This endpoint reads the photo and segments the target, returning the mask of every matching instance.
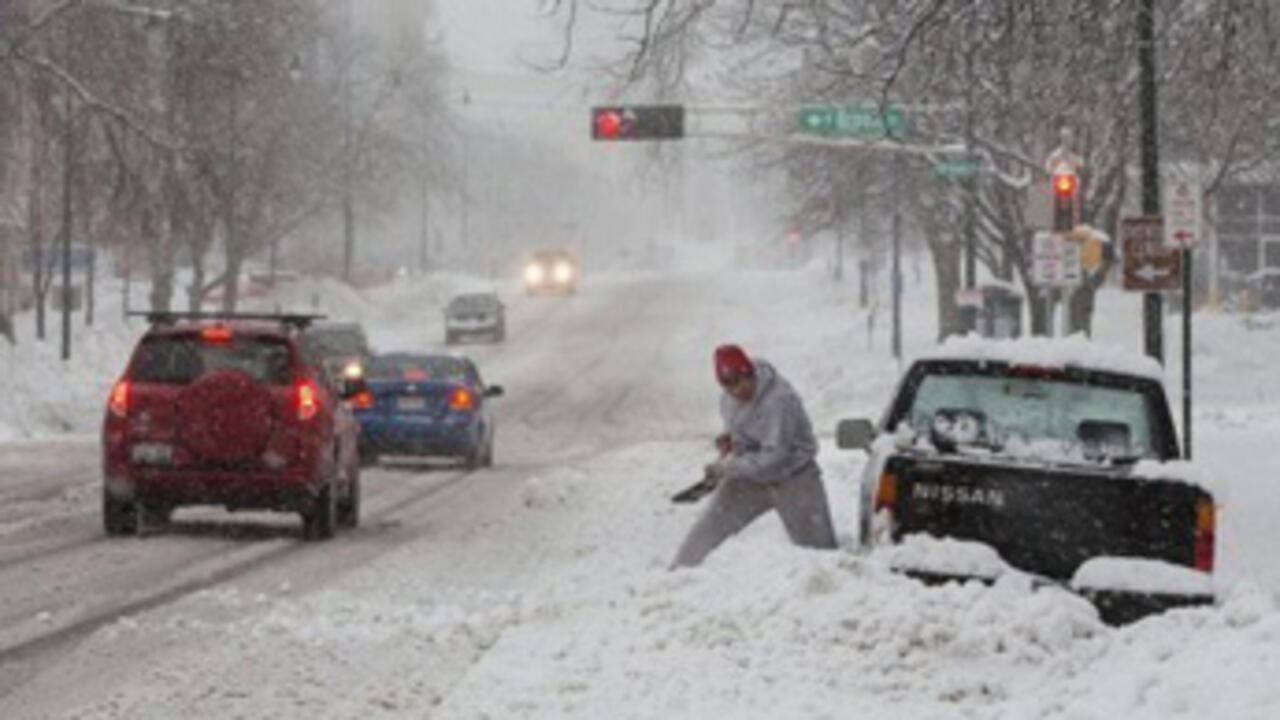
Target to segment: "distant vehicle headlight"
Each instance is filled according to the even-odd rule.
[[[561,261],[556,264],[554,270],[554,278],[559,283],[567,283],[572,279],[573,273],[573,268],[569,263]]]
[[[527,266],[524,272],[524,276],[527,283],[532,284],[540,284],[545,278],[545,273],[543,267],[539,264],[535,263]]]

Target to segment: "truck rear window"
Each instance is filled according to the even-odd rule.
[[[267,338],[234,336],[226,342],[209,342],[194,336],[152,337],[143,341],[137,353],[132,367],[131,376],[133,381],[176,384],[188,384],[209,372],[224,369],[235,369],[244,372],[260,382],[276,385],[287,385],[293,382],[290,360],[289,346],[284,342]]]
[[[1057,457],[1061,459],[1158,458],[1160,445],[1152,435],[1158,431],[1151,415],[1149,397],[1137,389],[1095,385],[1061,378],[1011,377],[984,375],[949,374],[924,376],[915,393],[907,418],[914,431],[962,445],[985,446],[1016,454]]]

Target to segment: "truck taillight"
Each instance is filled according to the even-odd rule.
[[[1196,569],[1206,572],[1211,573],[1214,567],[1216,516],[1214,503],[1210,500],[1205,499],[1198,502],[1197,509],[1194,545],[1194,561]]]
[[[108,408],[110,413],[116,417],[123,418],[127,417],[130,393],[130,384],[128,379],[120,379],[113,387],[110,393]]]
[[[299,380],[295,388],[295,399],[298,419],[304,421],[312,419],[318,412],[317,392],[315,384],[309,380]]]
[[[897,500],[898,484],[899,479],[897,475],[892,473],[883,473],[880,477],[875,496],[873,506],[873,512],[878,512],[883,509],[892,512]]]

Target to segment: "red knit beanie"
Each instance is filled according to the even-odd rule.
[[[754,376],[754,367],[750,359],[740,346],[733,344],[725,344],[716,348],[714,355],[714,368],[718,381],[723,384],[742,376]]]

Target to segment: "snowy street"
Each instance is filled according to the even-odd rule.
[[[1280,719],[1280,131],[1280,0],[1020,0],[1016,2],[651,0],[0,0],[0,720],[1191,720]]]
[[[104,539],[100,530],[96,443],[91,434],[6,444],[0,553],[0,716],[20,718],[329,717],[842,717],[851,706],[881,717],[1165,717],[1213,712],[1225,717],[1268,717],[1280,704],[1266,679],[1280,661],[1272,636],[1280,627],[1274,599],[1280,568],[1267,540],[1280,499],[1268,440],[1280,422],[1280,384],[1262,362],[1277,342],[1225,316],[1205,316],[1196,457],[1233,481],[1219,520],[1219,607],[1175,612],[1118,629],[1101,625],[1089,604],[1066,593],[1015,585],[926,588],[851,550],[855,474],[864,457],[829,446],[837,418],[876,415],[897,376],[881,322],[870,342],[845,286],[833,286],[816,266],[803,271],[598,276],[573,299],[526,298],[510,291],[511,334],[504,345],[466,345],[488,381],[508,389],[498,409],[497,467],[471,472],[445,465],[401,463],[366,471],[363,526],[320,546],[300,542],[296,516],[180,510],[173,526],[141,539]],[[665,568],[697,509],[669,504],[668,495],[694,479],[717,429],[708,348],[732,338],[773,361],[800,389],[824,444],[821,460],[843,548],[828,554],[789,547],[775,516],[767,516],[715,553],[702,569],[672,573]],[[364,320],[378,349],[439,345],[437,313],[419,311],[443,291],[411,278],[356,298],[338,293],[323,299]],[[1115,307],[1098,334],[1128,344],[1139,318],[1127,295],[1104,296]],[[928,347],[928,302],[909,303],[908,350]],[[1256,343],[1256,353],[1219,353],[1242,342]],[[81,381],[106,386],[111,380],[86,374]]]

